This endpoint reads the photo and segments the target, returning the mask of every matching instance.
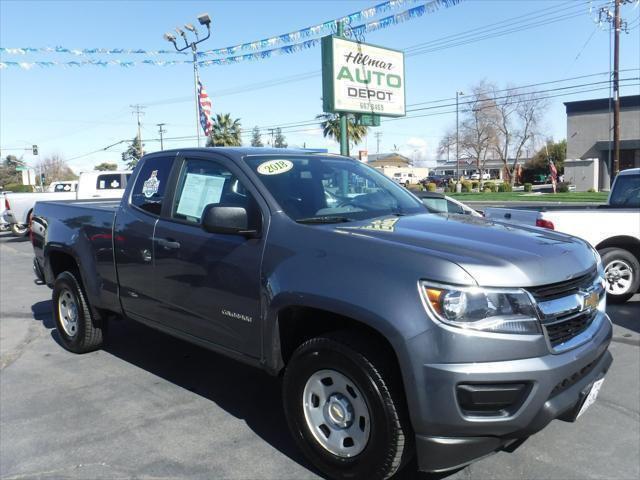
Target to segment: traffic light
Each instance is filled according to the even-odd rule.
[[[126,152],[122,152],[121,156],[122,158],[123,163],[125,160],[126,162]]]
[[[32,145],[32,151],[33,155],[38,155],[38,146],[36,145]]]
[[[41,185],[44,185],[45,183],[45,174],[43,173],[40,174],[40,179]]]

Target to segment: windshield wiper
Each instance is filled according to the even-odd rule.
[[[296,220],[297,223],[310,224],[321,224],[342,223],[349,222],[352,220],[346,217],[336,216],[318,216],[314,217],[301,218]]]

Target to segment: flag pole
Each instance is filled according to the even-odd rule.
[[[197,148],[201,146],[200,141],[200,110],[198,94],[198,73],[197,64],[196,43],[194,42],[191,44],[193,56],[194,78],[196,117],[197,144]]]

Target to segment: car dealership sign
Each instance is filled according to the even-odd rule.
[[[323,108],[325,112],[371,113],[383,116],[405,116],[404,52],[362,43],[334,36],[327,36],[322,39],[323,85]]]

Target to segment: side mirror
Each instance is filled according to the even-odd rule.
[[[237,234],[249,237],[253,237],[257,236],[257,231],[249,228],[248,214],[246,208],[239,206],[227,206],[216,204],[210,204],[205,207],[202,214],[202,228],[206,231],[211,233],[232,234]]]

